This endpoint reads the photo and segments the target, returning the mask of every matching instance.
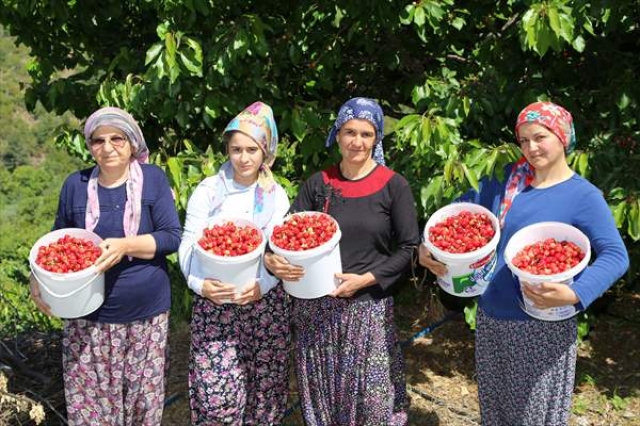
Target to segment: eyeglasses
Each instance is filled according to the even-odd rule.
[[[110,136],[100,136],[93,138],[91,138],[90,143],[91,148],[97,149],[103,147],[107,140],[109,141],[111,145],[115,148],[121,148],[125,145],[128,140],[126,137],[117,134]]]

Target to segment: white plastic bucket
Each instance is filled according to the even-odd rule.
[[[207,225],[207,228],[217,225],[221,225],[228,222],[232,222],[239,227],[249,226],[258,230],[261,237],[261,242],[259,246],[251,252],[238,256],[222,256],[216,255],[203,249],[197,241],[194,246],[195,250],[195,260],[198,268],[205,278],[215,279],[227,284],[233,284],[236,288],[236,294],[240,294],[243,288],[247,285],[256,281],[261,258],[266,242],[264,235],[261,229],[252,222],[248,220],[237,218],[231,218],[217,217],[210,220]],[[225,300],[224,303],[230,303],[230,300]]]
[[[449,204],[431,215],[424,229],[423,243],[435,259],[447,265],[447,274],[437,279],[439,286],[448,293],[460,297],[472,297],[482,294],[488,286],[493,274],[497,260],[495,251],[500,239],[500,226],[497,217],[489,210],[478,204],[463,202]],[[449,253],[438,248],[429,241],[429,229],[441,221],[463,211],[468,211],[474,213],[485,213],[491,220],[495,234],[489,243],[477,250],[466,253]]]
[[[52,314],[59,317],[69,319],[82,317],[93,312],[101,306],[104,301],[105,290],[104,273],[98,273],[95,266],[91,266],[78,272],[64,273],[49,272],[36,264],[36,260],[39,248],[54,242],[66,235],[91,241],[98,245],[102,240],[98,235],[88,230],[77,228],[66,228],[53,231],[38,239],[31,249],[29,256],[30,268],[39,285],[42,300],[49,305]]]
[[[276,246],[270,239],[269,244],[271,249],[274,253],[287,259],[290,263],[304,268],[304,276],[298,281],[289,281],[283,280],[283,287],[289,295],[303,299],[313,299],[328,295],[340,284],[335,277],[335,273],[341,273],[342,269],[339,243],[341,236],[341,232],[338,226],[336,231],[332,238],[320,246],[304,251],[294,251],[286,250]],[[325,215],[336,221],[325,213],[308,211],[295,214],[300,215]]]
[[[526,227],[520,230],[513,235],[507,244],[504,254],[506,264],[512,272],[518,279],[535,285],[545,282],[561,283],[571,285],[574,277],[588,265],[591,255],[591,249],[589,240],[586,235],[576,228],[568,224],[559,222],[540,222]],[[513,265],[512,260],[515,255],[526,246],[548,238],[554,238],[560,241],[569,241],[575,243],[586,255],[579,264],[564,272],[552,275],[535,275],[519,269]],[[524,311],[533,318],[549,321],[558,321],[570,318],[579,312],[574,305],[569,305],[544,309],[536,308],[531,300],[522,294],[523,302],[521,306]]]

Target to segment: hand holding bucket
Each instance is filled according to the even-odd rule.
[[[521,281],[521,289],[523,296],[530,300],[536,308],[545,309],[577,304],[579,300],[571,287],[565,284],[548,282],[540,283],[530,283],[525,281]]]
[[[273,253],[265,253],[264,258],[265,266],[271,274],[284,281],[285,280],[291,282],[298,282],[304,277],[305,271],[302,266],[292,264],[283,256]]]
[[[567,319],[577,314],[575,294],[570,288],[561,288],[571,285],[575,276],[579,274],[589,263],[591,252],[590,243],[588,237],[578,229],[566,223],[548,221],[530,225],[516,232],[510,239],[505,248],[504,257],[508,267],[521,283],[522,299],[522,309],[533,318],[550,321],[558,321]],[[550,275],[538,275],[527,272],[515,266],[513,262],[514,257],[525,247],[535,242],[551,238],[561,241],[571,241],[580,248],[584,254],[582,260],[575,266],[565,271]]]
[[[236,218],[214,217],[208,222],[207,227],[224,224],[230,222],[239,227],[252,227],[259,233],[261,239],[258,247],[245,254],[234,256],[221,256],[206,250],[198,243],[194,244],[194,260],[197,264],[200,271],[209,283],[208,287],[212,297],[206,295],[203,287],[203,295],[216,303],[233,303],[233,299],[241,294],[246,285],[255,282],[258,273],[260,262],[266,242],[263,232],[252,222],[244,219]],[[233,286],[235,290],[231,294],[229,285]]]
[[[274,233],[270,236],[269,245],[272,251],[282,259],[279,263],[287,262],[290,266],[282,267],[286,275],[279,276],[283,279],[283,287],[287,293],[297,298],[308,299],[319,298],[330,294],[336,289],[338,282],[334,274],[342,272],[339,242],[341,236],[341,232],[335,219],[325,213],[309,211],[307,212],[299,212],[283,219],[283,223],[295,216],[301,216],[319,220],[328,220],[335,224],[335,231],[329,240],[315,247],[304,250],[293,250],[283,249],[274,243]],[[292,268],[291,265],[298,265],[302,269]]]
[[[36,260],[39,248],[54,242],[67,235],[76,238],[86,239],[98,245],[102,242],[101,238],[93,232],[78,228],[66,228],[53,231],[41,237],[33,246],[29,255],[30,267],[36,283],[32,283],[32,296],[37,305],[43,312],[63,318],[77,318],[85,316],[97,310],[104,303],[105,293],[105,284],[104,275],[94,265],[76,272],[63,273],[49,272],[37,264]]]
[[[420,244],[418,248],[419,258],[419,263],[430,270],[432,273],[438,277],[442,277],[446,275],[448,271],[446,265],[436,260],[431,253],[424,244]]]
[[[202,295],[216,304],[219,305],[229,302],[236,297],[236,285],[222,282],[214,278],[208,278],[204,280],[202,290]]]
[[[438,210],[431,215],[425,226],[423,238],[423,244],[428,251],[421,251],[421,262],[431,269],[438,277],[438,284],[444,291],[455,296],[464,297],[472,297],[482,294],[491,280],[497,259],[495,251],[500,239],[500,228],[498,219],[492,212],[482,206],[472,203],[461,202],[448,205]],[[432,227],[452,216],[460,214],[464,212],[469,212],[473,214],[482,214],[490,219],[494,232],[493,236],[487,244],[475,250],[464,253],[453,253],[442,250],[430,241],[430,231]],[[431,254],[434,259],[444,265],[444,268],[431,261],[427,253]]]

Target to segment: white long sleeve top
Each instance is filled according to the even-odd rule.
[[[255,183],[249,186],[244,186],[233,182],[233,188],[218,208],[213,212],[212,200],[216,192],[216,186],[219,182],[217,176],[212,176],[203,180],[196,188],[190,198],[188,204],[184,229],[179,249],[179,261],[181,270],[187,281],[189,288],[197,294],[202,296],[202,290],[205,277],[201,271],[196,258],[193,254],[193,248],[207,224],[213,217],[233,217],[253,221]],[[287,195],[283,188],[276,184],[274,213],[265,231],[265,238],[269,238],[274,227],[284,216],[288,212],[290,205]],[[278,279],[267,272],[261,259],[259,270],[256,278],[263,296],[278,283]]]

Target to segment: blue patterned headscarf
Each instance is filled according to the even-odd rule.
[[[337,133],[346,122],[353,119],[361,119],[366,120],[372,124],[376,131],[376,141],[372,156],[375,161],[381,165],[385,165],[383,146],[382,144],[384,125],[384,114],[378,103],[372,99],[360,97],[356,97],[351,99],[342,105],[338,113],[338,116],[326,140],[326,146],[330,147],[336,140]]]

